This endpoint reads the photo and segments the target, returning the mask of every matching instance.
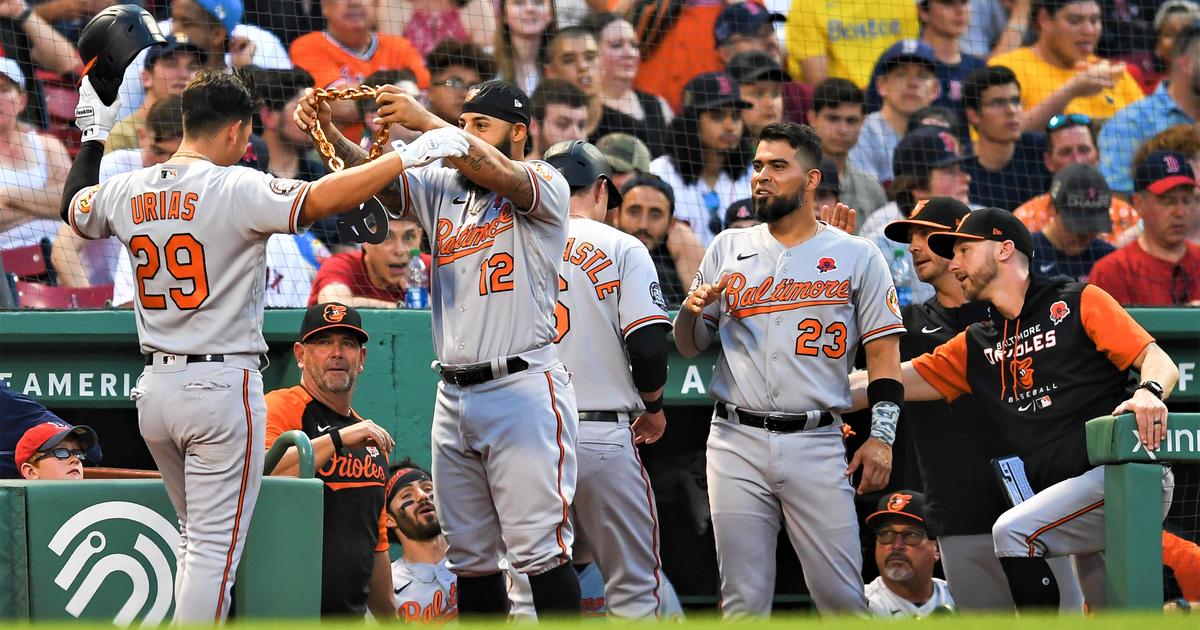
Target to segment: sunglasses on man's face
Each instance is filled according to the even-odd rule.
[[[32,463],[36,463],[48,458],[53,457],[60,460],[68,460],[73,456],[79,459],[81,462],[85,460],[86,455],[86,451],[79,449],[61,448],[54,448],[44,452],[33,460]]]
[[[1088,116],[1083,114],[1074,113],[1070,114],[1058,114],[1051,117],[1046,126],[1046,133],[1050,133],[1064,128],[1076,126],[1083,126],[1090,127],[1092,123],[1092,119]]]

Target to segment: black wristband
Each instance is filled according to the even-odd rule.
[[[328,433],[331,439],[335,452],[340,452],[343,447],[343,443],[342,439],[340,435],[340,429],[335,429]]]
[[[23,25],[30,17],[34,10],[32,5],[27,5],[25,9],[12,20],[19,25]]]
[[[879,378],[871,381],[868,386],[867,391],[869,406],[873,407],[876,403],[883,402],[891,402],[895,404],[899,407],[903,407],[904,397],[905,392],[903,384],[897,380],[889,378]]]
[[[650,401],[643,400],[645,411],[649,413],[659,413],[663,408],[664,395],[660,395],[657,399]]]

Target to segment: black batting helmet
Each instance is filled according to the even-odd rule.
[[[557,143],[549,148],[543,156],[544,160],[562,172],[569,186],[574,190],[583,187],[589,187],[598,179],[604,179],[608,192],[608,208],[615,208],[621,204],[622,196],[612,180],[612,168],[604,154],[592,144],[579,140],[570,140]]]
[[[153,17],[142,7],[132,4],[121,4],[108,7],[96,14],[81,31],[78,42],[78,50],[84,65],[83,74],[87,76],[104,104],[111,104],[117,96],[117,91],[127,67],[142,50],[153,45],[165,45],[166,41]]]

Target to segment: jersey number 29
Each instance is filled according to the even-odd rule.
[[[145,310],[165,310],[167,296],[181,310],[194,310],[206,301],[209,293],[203,246],[189,233],[172,234],[161,248],[147,235],[136,235],[130,240],[129,247],[132,253],[139,258],[145,255],[145,262],[138,264],[135,272],[139,301]],[[158,273],[164,258],[167,271],[175,280],[192,283],[191,292],[175,287],[169,288],[167,294],[149,293],[146,288],[146,282]]]

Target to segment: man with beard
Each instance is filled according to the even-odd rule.
[[[382,427],[360,417],[351,407],[356,379],[365,367],[367,334],[363,329],[358,311],[345,305],[334,302],[310,306],[304,315],[299,341],[294,344],[294,355],[301,372],[301,385],[272,391],[265,395],[267,410],[266,444],[269,449],[285,431],[300,430],[311,438],[316,476],[325,483],[322,556],[322,617],[362,617],[368,607],[376,618],[390,617],[394,612],[391,595],[389,547],[384,524],[384,487],[390,450],[395,442]],[[299,471],[296,449],[290,448],[270,475],[293,476]]]
[[[933,577],[934,567],[939,559],[938,542],[927,532],[925,498],[921,493],[903,489],[888,494],[881,498],[876,511],[866,518],[866,524],[875,531],[875,559],[880,575],[865,587],[871,613],[880,617],[909,617],[922,618],[941,612],[955,611],[955,603],[945,580]]]
[[[882,255],[871,243],[816,220],[813,204],[820,178],[821,141],[810,127],[788,122],[765,126],[753,160],[752,195],[756,216],[766,224],[720,233],[711,243],[673,327],[679,353],[694,358],[720,335],[720,349],[709,390],[717,400],[707,452],[707,480],[721,581],[722,613],[728,617],[769,615],[774,589],[776,543],[781,518],[805,572],[806,581],[820,613],[866,613],[854,492],[849,476],[863,468],[859,494],[883,488],[890,474],[892,443],[904,393],[899,380],[899,334],[904,332],[896,293]],[[864,344],[873,405],[871,434],[847,467],[839,411],[850,404],[847,374],[859,344]]]
[[[384,206],[415,217],[429,235],[433,252],[432,317],[439,386],[432,427],[434,487],[442,502],[441,517],[448,544],[447,558],[459,581],[459,611],[461,616],[504,616],[509,606],[499,560],[506,549],[516,571],[528,575],[538,618],[580,614],[580,587],[572,565],[572,532],[568,517],[576,480],[575,437],[577,421],[574,391],[554,346],[559,264],[567,244],[569,188],[561,172],[542,161],[524,162],[531,110],[529,97],[509,81],[493,80],[472,87],[465,99],[457,137],[469,143],[469,154],[404,175],[378,195]],[[394,86],[384,86],[377,97],[379,122],[417,130],[448,130],[449,125]],[[330,122],[328,105],[304,98],[295,115],[303,130],[319,124],[346,164],[358,164],[367,154]]]
[[[442,533],[434,502],[433,482],[428,472],[406,458],[391,469],[385,490],[386,498],[386,524],[390,539],[402,545],[402,555],[391,564],[392,582],[396,617],[403,622],[442,623],[456,618],[458,613],[456,576],[447,568],[446,556],[447,542]]]
[[[658,177],[650,174],[637,174],[621,187],[622,202],[614,214],[614,227],[639,239],[650,253],[661,285],[665,301],[669,304],[681,303],[686,294],[684,287],[691,273],[686,271],[672,254],[668,245],[674,213],[674,196],[671,187]]]
[[[1167,408],[1162,400],[1178,381],[1178,366],[1108,293],[1095,286],[1060,277],[1046,278],[1029,272],[1034,239],[1017,217],[1002,208],[985,208],[968,214],[953,231],[931,232],[927,240],[930,251],[947,260],[967,299],[991,304],[991,320],[974,324],[930,352],[901,364],[906,398],[913,401],[955,400],[972,393],[986,414],[996,421],[1004,438],[1023,461],[1029,483],[1036,494],[1001,514],[992,527],[993,544],[1017,608],[1058,607],[1059,588],[1043,559],[1098,552],[1104,550],[1104,467],[1090,464],[1083,432],[1087,418],[1134,412],[1141,444],[1149,451],[1157,450],[1166,430]],[[869,388],[861,375],[851,375],[853,409],[865,407]],[[1174,482],[1168,468],[1162,469],[1164,514],[1169,506]],[[1138,371],[1141,384],[1129,395],[1130,370]],[[1089,595],[1089,606],[1104,607],[1103,594]]]

